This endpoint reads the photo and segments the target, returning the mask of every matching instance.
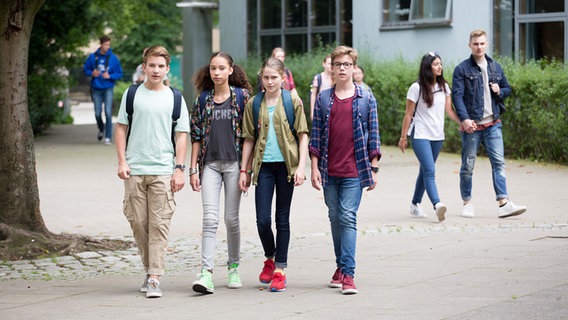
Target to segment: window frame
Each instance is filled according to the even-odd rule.
[[[410,0],[409,10],[408,16],[408,20],[402,21],[387,21],[384,19],[385,15],[382,15],[383,19],[380,29],[385,30],[412,29],[416,28],[439,27],[450,27],[452,23],[452,0],[445,0],[445,10],[444,17],[440,18],[422,18],[416,19],[412,17],[416,15],[415,14],[416,1],[423,3],[428,0]],[[386,0],[387,1],[383,1],[383,13],[387,10],[392,10],[385,8],[385,3],[390,5],[390,1]]]

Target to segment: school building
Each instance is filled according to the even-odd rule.
[[[250,54],[269,55],[273,47],[282,47],[289,53],[305,53],[320,45],[337,43],[355,47],[360,53],[381,59],[397,57],[413,60],[430,51],[438,51],[446,63],[457,63],[469,56],[471,50],[467,47],[470,32],[475,29],[483,29],[488,33],[489,47],[487,52],[491,55],[498,54],[522,60],[527,59],[553,58],[562,61],[568,60],[567,40],[568,32],[568,0],[314,0],[220,0],[213,2],[185,0],[177,6],[184,7],[184,48],[196,48],[213,26],[207,15],[218,9],[220,49],[230,53],[237,60],[244,60]],[[201,55],[197,53],[187,53],[183,60],[205,63],[211,52]],[[185,32],[190,30],[203,32]]]

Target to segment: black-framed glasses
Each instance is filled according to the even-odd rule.
[[[333,67],[337,68],[341,68],[341,66],[345,67],[345,69],[348,69],[353,66],[353,63],[349,62],[342,62],[344,63],[339,62],[335,62],[331,65],[333,65]]]

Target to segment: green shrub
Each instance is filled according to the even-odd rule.
[[[512,95],[505,100],[508,111],[502,116],[506,157],[568,164],[568,112],[567,108],[568,94],[568,66],[556,61],[541,61],[515,62],[507,58],[495,57],[502,65],[512,88]],[[397,58],[387,61],[379,61],[369,56],[361,56],[358,63],[365,68],[365,81],[371,88],[377,100],[381,140],[383,145],[396,145],[400,135],[401,125],[405,109],[406,94],[409,87],[418,77],[419,57],[414,61],[406,61],[401,58]],[[322,71],[321,60],[332,48],[320,48],[316,52],[302,55],[291,55],[286,58],[286,65],[292,70],[299,95],[304,101],[307,116],[309,112],[307,100],[311,83],[314,75]],[[461,138],[458,125],[448,119],[446,123],[444,152],[461,152]],[[246,61],[239,64],[246,69],[249,80],[255,89],[257,84],[257,73],[262,62],[261,57],[249,57]],[[444,65],[444,76],[451,86],[454,65]]]

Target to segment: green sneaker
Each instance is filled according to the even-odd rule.
[[[214,285],[212,281],[212,272],[206,269],[202,269],[202,270],[201,274],[197,275],[200,277],[198,279],[194,281],[192,285],[192,289],[196,292],[206,294],[212,294],[214,291]]]
[[[229,266],[228,271],[228,288],[235,289],[240,288],[242,287],[242,283],[237,269],[239,264],[235,263],[234,263]]]

